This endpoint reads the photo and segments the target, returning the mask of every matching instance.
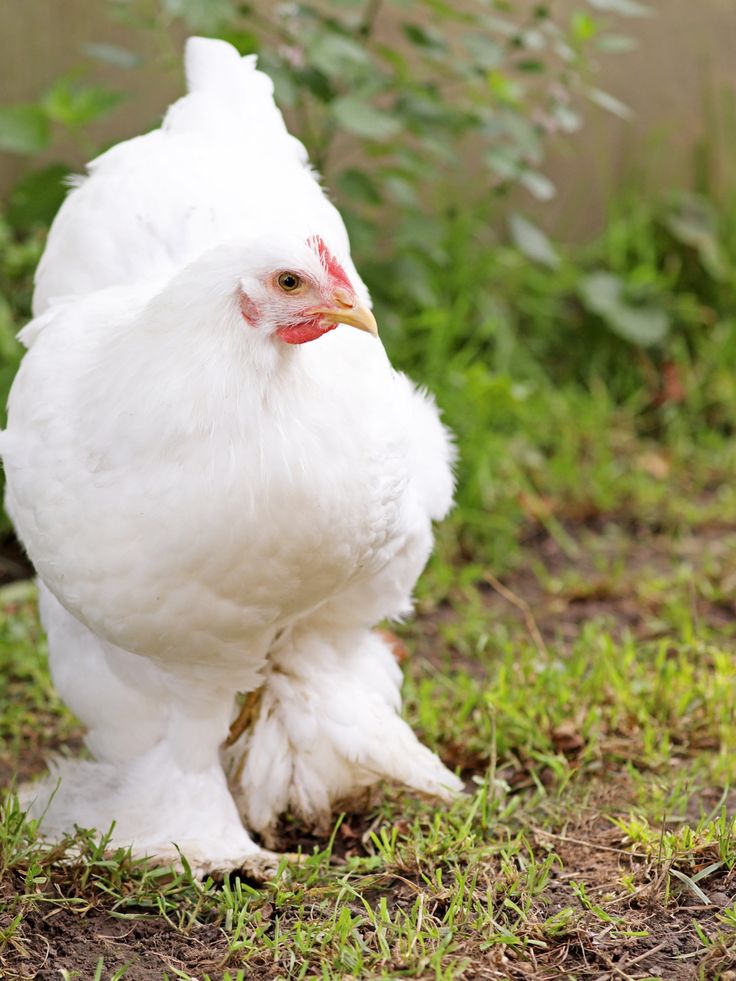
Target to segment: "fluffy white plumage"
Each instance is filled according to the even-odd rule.
[[[298,326],[294,298],[278,291],[277,270],[296,270],[304,300],[338,303],[349,322],[365,324],[368,295],[352,264],[344,225],[309,169],[304,148],[286,132],[268,77],[224,42],[191,38],[185,59],[190,93],[171,107],[161,129],[119,145],[97,159],[61,209],[37,273],[33,320],[22,334],[29,348],[10,395],[8,427],[0,443],[7,476],[7,507],[39,575],[42,618],[48,633],[51,670],[59,691],[86,726],[93,760],[56,762],[50,778],[28,791],[29,806],[51,836],[80,825],[105,830],[115,820],[114,842],[165,860],[183,852],[197,869],[265,866],[270,860],[244,829],[267,833],[287,808],[319,823],[335,804],[384,779],[444,798],[461,785],[400,719],[400,671],[374,624],[410,612],[412,588],[431,550],[431,522],[444,516],[452,500],[452,446],[432,401],[392,369],[379,340],[345,325],[303,344],[332,325]],[[237,695],[262,689],[255,721],[235,745],[223,751]]]

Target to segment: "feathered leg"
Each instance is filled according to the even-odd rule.
[[[368,630],[314,624],[297,627],[269,654],[269,666],[253,725],[227,752],[226,764],[234,794],[247,826],[267,835],[281,813],[290,810],[315,825],[329,819],[333,806],[365,793],[366,789],[385,780],[446,800],[462,789],[461,781],[445,767],[436,755],[420,743],[400,714],[401,673],[385,637]]]
[[[165,717],[160,710],[161,699],[166,696],[161,671],[150,661],[104,641],[68,612],[40,579],[38,583],[40,617],[48,639],[49,668],[57,691],[66,704],[86,726],[85,742],[92,755],[100,761],[116,764],[135,757],[152,748],[164,735]]]
[[[74,618],[41,585],[41,609],[48,632],[52,672],[61,694],[89,728],[88,744],[96,760],[55,760],[47,777],[22,789],[22,799],[31,816],[40,819],[43,834],[55,839],[79,826],[105,833],[114,824],[110,847],[132,846],[134,854],[177,864],[181,851],[197,874],[241,868],[258,877],[269,874],[279,858],[259,848],[246,833],[226,782],[218,751],[227,734],[233,699],[231,690],[205,690],[181,677],[168,676],[153,663],[107,645]]]

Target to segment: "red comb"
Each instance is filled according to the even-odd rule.
[[[352,291],[353,287],[343,267],[330,251],[323,239],[319,236],[314,236],[308,239],[308,244],[318,255],[323,266],[333,280],[334,280],[340,285]]]

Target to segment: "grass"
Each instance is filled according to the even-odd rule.
[[[434,388],[462,447],[460,507],[439,532],[437,553],[419,587],[416,619],[399,630],[411,654],[405,665],[405,711],[415,729],[466,779],[467,795],[442,808],[387,788],[364,814],[337,815],[330,838],[315,838],[288,818],[282,825],[283,847],[305,857],[263,888],[235,877],[220,883],[148,867],[80,832],[70,855],[44,844],[7,793],[0,822],[0,973],[9,978],[152,979],[338,978],[507,979],[731,978],[736,956],[736,638],[734,595],[736,584],[736,403],[733,208],[719,230],[704,220],[683,234],[681,204],[654,209],[639,203],[614,219],[603,240],[544,269],[507,247],[477,248],[474,228],[448,221],[446,246],[453,265],[426,273],[444,295],[431,312],[404,307],[400,324],[386,313],[386,338],[394,359]],[[0,766],[6,783],[38,773],[49,750],[79,752],[81,729],[58,701],[48,678],[32,586],[19,582],[0,591]],[[654,348],[631,344],[584,304],[586,276],[603,269],[621,278],[632,306],[665,311],[669,332]],[[0,284],[20,318],[28,302],[28,271],[40,243],[9,245],[0,261]]]

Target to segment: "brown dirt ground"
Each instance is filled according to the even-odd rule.
[[[635,583],[645,577],[671,574],[675,562],[687,562],[697,569],[708,560],[736,560],[735,528],[716,526],[701,526],[696,534],[673,541],[672,536],[654,534],[644,529],[631,528],[631,537],[606,537],[605,532],[621,528],[614,524],[603,525],[598,521],[589,521],[580,527],[569,526],[565,532],[578,550],[572,558],[556,538],[539,532],[529,541],[526,554],[532,554],[550,577],[562,577],[574,570],[575,580],[551,593],[543,589],[532,563],[526,562],[502,583],[528,606],[545,640],[574,641],[585,623],[602,617],[609,621],[615,635],[627,631],[642,640],[659,636],[659,631],[651,622],[658,611],[655,600],[644,601],[636,594]],[[693,596],[694,617],[715,628],[733,633],[736,628],[736,598],[717,602]],[[489,583],[486,588],[488,605],[502,616],[524,621],[523,613]],[[626,575],[614,575],[613,571],[625,548]],[[595,548],[586,547],[589,539],[595,542]]]
[[[82,913],[56,907],[47,913],[40,907],[27,913],[22,939],[5,952],[3,977],[11,981],[33,979],[40,981],[58,981],[65,969],[81,981],[88,981],[94,977],[97,963],[102,957],[105,967],[105,981],[118,969],[130,964],[126,977],[134,981],[161,981],[165,972],[183,971],[196,977],[207,971],[214,978],[221,974],[223,957],[227,952],[223,935],[215,925],[198,926],[184,935],[162,918],[121,919],[113,917],[103,910],[90,909]],[[4,914],[0,914],[0,924],[4,925]],[[22,890],[23,882],[17,881],[17,887]]]

